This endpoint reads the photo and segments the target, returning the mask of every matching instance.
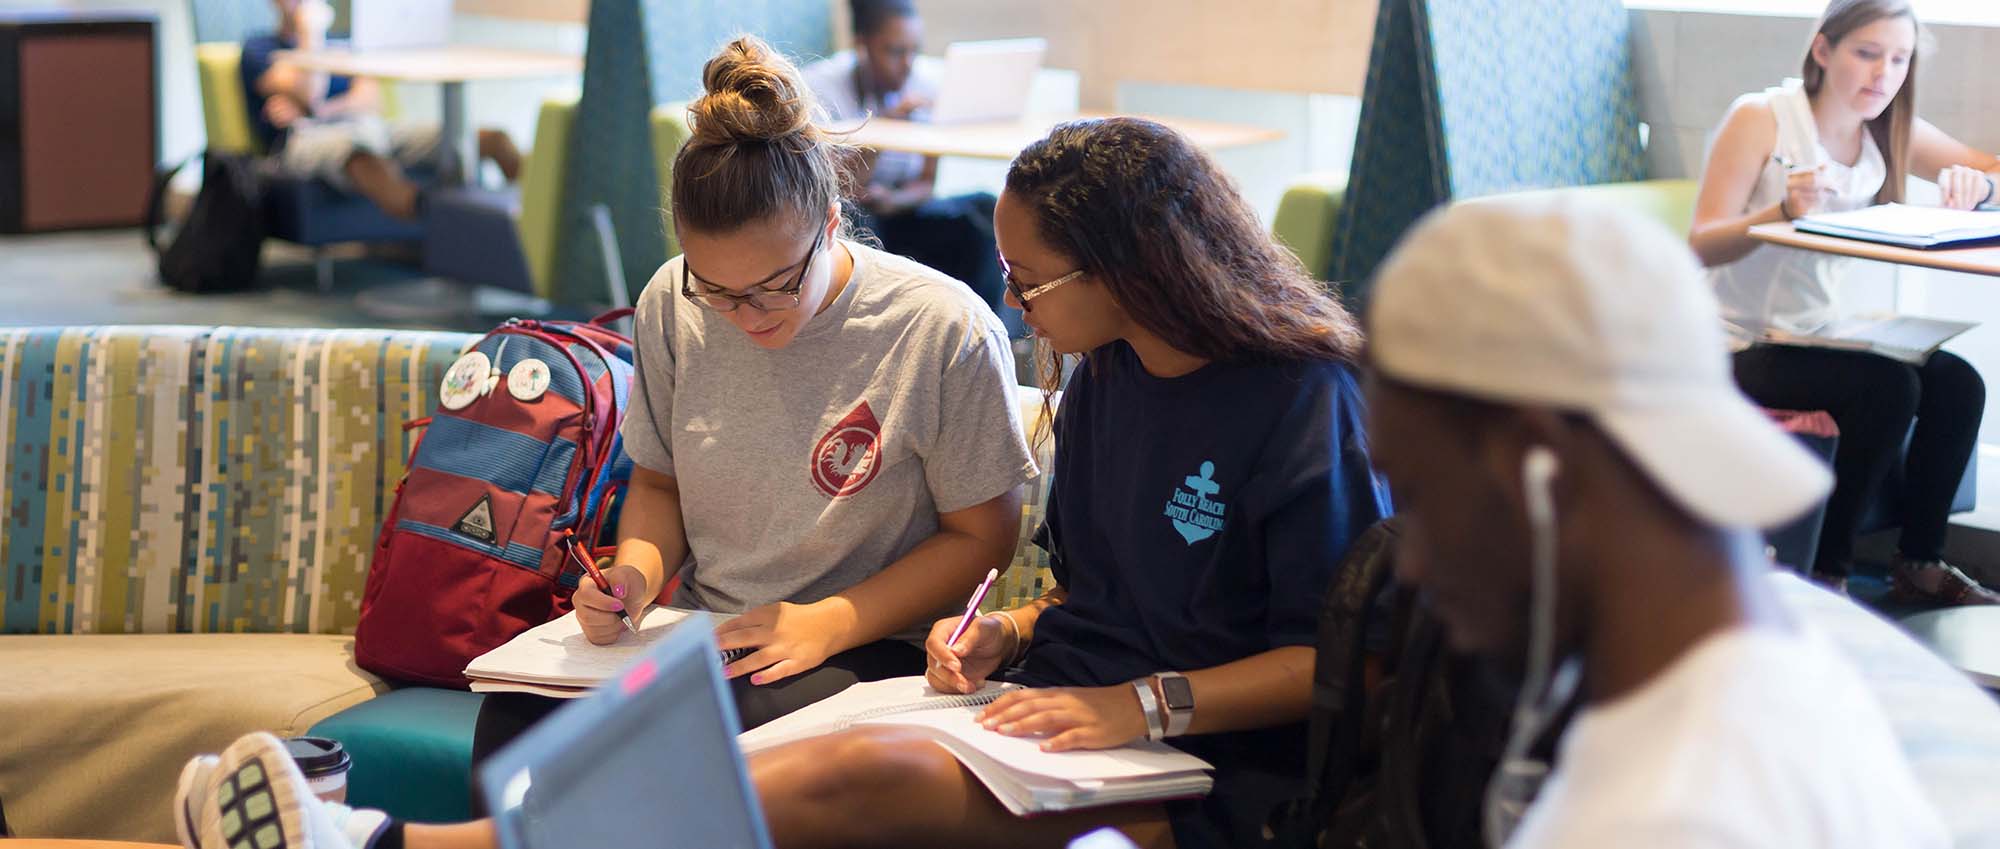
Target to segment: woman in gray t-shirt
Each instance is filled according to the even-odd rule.
[[[638,301],[637,368],[622,441],[635,462],[607,596],[587,581],[574,597],[578,617],[592,641],[611,642],[625,626],[617,612],[627,603],[638,613],[648,600],[735,615],[717,628],[720,647],[746,653],[727,666],[744,726],[753,727],[860,681],[922,672],[921,640],[929,620],[961,603],[990,568],[1004,569],[1013,553],[1020,520],[1019,488],[1036,470],[1020,429],[1010,348],[998,318],[964,286],[922,265],[843,239],[839,200],[842,150],[813,126],[814,100],[795,68],[760,42],[746,38],[728,45],[704,70],[705,95],[689,107],[693,136],[676,158],[670,202],[684,254],[664,265]],[[555,708],[554,699],[497,693],[484,703],[475,739],[476,761]]]

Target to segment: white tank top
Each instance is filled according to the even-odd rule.
[[[1842,315],[1835,285],[1853,261],[1845,257],[1761,243],[1742,259],[1707,271],[1733,339],[1746,345],[1751,335],[1742,328],[1766,325],[1793,332],[1809,332]],[[1787,79],[1783,85],[1766,90],[1778,125],[1777,141],[1741,213],[1775,205],[1786,195],[1787,169],[1774,158],[1781,154],[1801,168],[1824,162],[1834,195],[1814,211],[1819,212],[1847,211],[1872,205],[1886,178],[1886,163],[1872,135],[1863,131],[1861,154],[1852,166],[1835,161],[1819,142],[1806,93],[1796,79]]]

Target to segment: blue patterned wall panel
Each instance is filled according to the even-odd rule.
[[[1429,209],[1455,198],[1525,189],[1635,180],[1644,176],[1636,107],[1630,76],[1627,12],[1618,0],[1452,0],[1433,4],[1424,0],[1381,0],[1363,100],[1349,191],[1335,242],[1334,275],[1351,301],[1365,299],[1367,280],[1403,232]]]
[[[1635,180],[1643,176],[1637,112],[1629,69],[1628,14],[1618,0],[1536,0],[1531,6],[1514,0],[1453,0],[1430,5],[1427,11],[1437,97],[1452,197],[1468,197],[1524,189]]]

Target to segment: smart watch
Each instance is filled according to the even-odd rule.
[[[1161,672],[1153,676],[1163,700],[1165,709],[1164,736],[1173,737],[1184,734],[1192,723],[1195,705],[1192,687],[1187,678],[1179,672]]]

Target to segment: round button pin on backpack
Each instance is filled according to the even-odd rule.
[[[483,352],[471,351],[462,356],[447,370],[440,387],[440,403],[446,409],[455,411],[465,408],[484,393],[491,362]]]
[[[529,358],[521,361],[513,366],[508,375],[508,387],[510,394],[518,400],[525,402],[532,402],[543,396],[549,387],[551,379],[550,369],[544,361],[536,358]]]

